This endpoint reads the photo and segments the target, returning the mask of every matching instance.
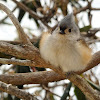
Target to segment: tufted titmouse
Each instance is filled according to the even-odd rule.
[[[88,62],[90,61],[91,57],[91,50],[83,39],[81,38],[79,30],[75,23],[73,18],[73,14],[70,14],[66,16],[61,21],[56,28],[56,29],[51,32],[46,32],[42,35],[40,43],[40,52],[41,56],[45,61],[50,63],[51,64],[56,67],[60,67],[64,72],[75,71],[73,72],[78,71],[85,69]]]

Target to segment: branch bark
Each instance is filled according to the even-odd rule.
[[[3,23],[6,18],[7,20],[8,16],[5,16],[4,18],[0,20],[0,23]],[[15,11],[17,7],[16,7],[11,11],[14,12]]]
[[[29,55],[31,51],[26,51],[25,48],[20,47],[22,46],[17,45],[13,45],[9,43],[5,42],[1,42],[0,40],[0,52],[2,52],[6,54],[7,54],[18,57],[18,58],[29,59],[27,58],[31,59],[32,57],[32,55]]]
[[[12,84],[16,85],[31,84],[38,84],[51,82],[55,81],[59,81],[67,78],[65,77],[67,76],[63,76],[59,74],[54,72],[55,71],[43,71],[45,72],[41,72],[27,73],[13,74],[9,75],[5,74],[4,75],[0,75],[0,81],[4,81],[3,82]],[[69,75],[71,76],[66,77],[71,81],[83,91],[83,92],[89,100],[100,100],[100,98],[99,94],[95,91],[93,89],[90,85],[89,86],[85,79],[79,76],[74,73],[72,74]],[[80,74],[99,64],[100,62],[100,51],[96,53],[95,53],[92,58],[91,62],[90,62],[85,70],[78,72],[76,73]]]
[[[82,77],[74,73],[72,74],[69,76],[68,75],[68,79],[72,82],[77,86],[78,86],[83,93],[84,93],[88,100],[100,100],[100,94],[90,86],[86,80]]]
[[[53,71],[41,71],[43,72],[39,72],[27,73],[21,73],[11,74],[7,75],[9,74],[4,74],[0,75],[0,81],[2,81],[6,83],[16,85],[31,84],[38,84],[51,82],[58,81],[65,79],[67,77],[63,77],[57,73],[56,73]]]
[[[7,54],[12,55],[18,58],[27,59],[32,60],[29,62],[34,61],[34,66],[48,68],[50,68],[59,73],[62,74],[61,71],[60,71],[55,67],[51,67],[53,66],[49,64],[44,61],[41,57],[38,49],[33,46],[31,49],[31,47],[27,48],[29,47],[26,48],[26,46],[24,47],[25,46],[22,47],[18,45],[12,45],[12,44],[0,41],[0,52],[6,53]],[[33,67],[33,64],[32,65]]]
[[[59,75],[59,74],[53,71],[45,71],[41,72],[28,73],[14,74],[10,74],[12,75],[6,74],[0,75],[0,81],[2,81],[6,83],[15,85],[30,84],[38,84],[51,82],[58,81],[66,79],[66,76]],[[96,66],[100,63],[100,51],[99,51],[95,53],[92,58],[90,62],[87,66],[87,68],[79,72],[75,72],[78,74],[81,74],[86,71]],[[29,63],[30,66],[35,64],[33,63],[35,62],[32,62],[28,60],[23,64],[23,61],[21,61],[21,64],[20,63],[20,62],[17,63],[21,65],[22,64],[22,65],[27,66],[28,66],[27,64]]]
[[[30,60],[24,60],[16,59],[12,59],[0,58],[0,63],[5,64],[11,64],[15,65],[28,66],[35,66],[35,62],[34,62]]]
[[[1,82],[0,83],[0,90],[1,90],[10,94],[14,95],[19,98],[26,100],[39,100],[37,98],[30,94],[26,92],[25,92],[22,90],[15,87],[10,84],[9,85],[5,83]]]
[[[74,15],[76,15],[81,12],[87,10],[89,8],[88,5],[87,6],[80,9],[76,12],[74,12]]]
[[[40,20],[42,17],[39,16],[33,11],[27,7],[22,3],[17,1],[18,0],[12,0],[17,6],[31,14],[33,18],[38,19],[36,20]]]

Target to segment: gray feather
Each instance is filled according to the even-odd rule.
[[[73,19],[73,15],[71,14],[68,15],[63,18],[65,19],[62,19],[58,26],[61,27],[67,27],[65,28],[69,27],[72,27],[72,23],[74,22]]]
[[[76,33],[79,33],[79,30],[75,23],[72,12],[71,14],[68,14],[68,15],[64,17],[65,18],[61,20],[61,21],[58,25],[59,27],[63,28],[67,28],[74,29],[72,30]]]

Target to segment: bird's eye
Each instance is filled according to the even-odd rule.
[[[71,32],[71,29],[70,29],[67,31]]]

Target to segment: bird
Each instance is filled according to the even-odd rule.
[[[92,51],[86,43],[84,39],[82,37],[79,30],[78,26],[75,23],[74,16],[71,12],[71,14],[67,14],[58,24],[57,26],[53,31],[49,32],[44,32],[41,37],[39,47],[41,57],[48,63],[52,64],[50,65],[57,67],[55,68],[59,68],[64,72],[75,72],[83,70],[87,67],[87,65],[91,59],[92,57]]]

